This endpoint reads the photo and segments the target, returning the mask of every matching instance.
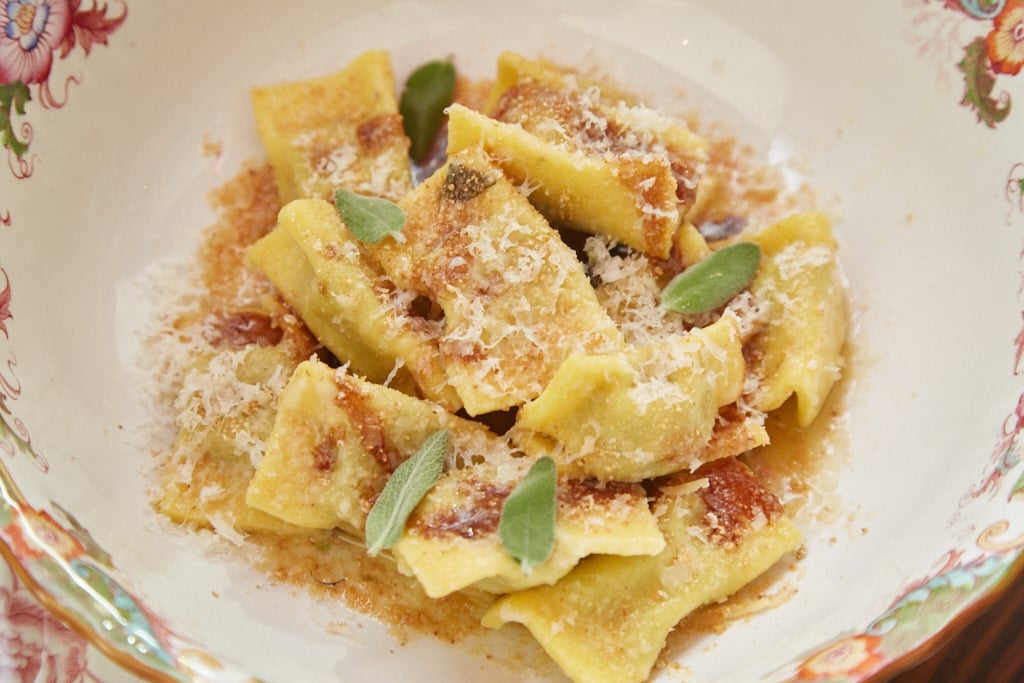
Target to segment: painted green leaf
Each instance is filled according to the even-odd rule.
[[[385,549],[391,548],[399,539],[409,516],[422,499],[437,482],[442,473],[448,448],[449,434],[446,430],[440,430],[430,435],[416,453],[397,468],[391,476],[368,515],[366,522],[366,541],[368,554],[374,555]]]
[[[32,98],[28,86],[20,80],[5,84],[0,84],[0,141],[4,147],[9,149],[19,158],[23,157],[28,151],[28,144],[18,138],[15,132],[12,118],[15,114],[20,115],[25,115],[25,104]]]
[[[400,98],[399,107],[406,135],[410,138],[410,156],[414,162],[420,163],[426,158],[432,147],[441,125],[445,108],[452,103],[456,78],[456,74],[453,64],[449,61],[434,61],[421,66],[412,73],[407,80]]]
[[[21,435],[20,431],[11,427],[4,415],[0,414],[0,439],[6,439],[10,443],[17,447],[20,452],[30,454],[34,459],[39,457],[34,451],[32,445]]]
[[[676,276],[662,292],[662,306],[686,314],[695,314],[712,310],[726,303],[750,283],[757,271],[762,253],[758,245],[746,242],[740,242],[718,250]]]
[[[965,57],[957,64],[965,78],[965,93],[961,103],[974,109],[980,121],[993,128],[1008,117],[1012,102],[1006,93],[997,99],[991,95],[995,85],[995,78],[990,69],[984,37],[979,37],[965,47]]]
[[[404,226],[405,218],[403,210],[395,203],[385,199],[356,194],[340,188],[335,193],[335,206],[348,228],[356,238],[364,242],[378,243],[390,234],[397,242],[404,243],[405,238],[401,231]]]
[[[534,463],[527,474],[504,502],[499,523],[499,534],[506,551],[519,562],[526,573],[535,566],[547,560],[554,548],[557,502],[557,486],[556,465],[552,458],[544,455]]]

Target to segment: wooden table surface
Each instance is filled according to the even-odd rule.
[[[1024,576],[1020,576],[994,603],[928,660],[892,679],[890,683],[1024,683]]]

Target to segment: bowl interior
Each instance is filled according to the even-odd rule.
[[[4,228],[2,262],[12,290],[8,367],[18,386],[16,412],[38,457],[16,454],[5,462],[30,502],[68,509],[111,555],[155,613],[209,651],[240,663],[263,680],[366,680],[415,672],[424,680],[520,680],[520,674],[461,649],[419,638],[399,648],[378,623],[281,587],[207,538],[175,529],[156,516],[149,506],[148,452],[168,431],[147,407],[147,349],[139,342],[171,264],[189,259],[201,229],[214,221],[206,197],[247,159],[263,156],[247,100],[250,86],[327,74],[367,48],[388,47],[399,79],[426,59],[452,54],[465,73],[486,77],[504,49],[600,66],[666,108],[730,126],[758,157],[784,166],[791,182],[812,184],[822,207],[834,217],[853,305],[852,370],[846,398],[848,443],[835,454],[833,514],[805,526],[808,556],[795,570],[780,572],[774,588],[795,590],[779,607],[735,623],[722,635],[692,637],[678,651],[684,669],[700,680],[788,679],[805,658],[837,639],[872,631],[912,587],[976,563],[970,587],[941,604],[923,602],[922,621],[886,643],[889,660],[916,646],[997,581],[1019,552],[1013,525],[983,543],[982,531],[1013,517],[1014,463],[1005,461],[1017,430],[1021,212],[1005,192],[1019,160],[1010,142],[1021,127],[1012,117],[993,132],[957,103],[960,97],[906,34],[921,7],[886,8],[880,1],[846,5],[793,3],[789,13],[770,3],[681,3],[647,0],[629,5],[533,2],[501,15],[485,3],[316,3],[288,13],[262,2],[243,13],[228,4],[192,2],[136,8],[106,47],[78,60],[55,63],[52,84],[74,77],[60,108],[31,107],[33,173],[4,186],[10,226]],[[190,15],[187,31],[165,30]]]

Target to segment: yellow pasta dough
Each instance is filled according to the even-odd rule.
[[[318,198],[292,201],[281,210],[277,228],[250,248],[249,257],[274,283],[281,294],[331,352],[355,371],[378,383],[390,379],[392,385],[414,395],[419,394],[436,401],[454,411],[462,406],[458,396],[449,384],[438,357],[436,332],[429,323],[403,309],[400,294],[389,291],[382,279],[364,260],[357,241],[346,228],[334,206]]]
[[[540,445],[549,448],[548,439],[536,440],[536,434],[553,440],[560,469],[570,476],[588,476],[617,481],[639,481],[686,469],[694,469],[701,464],[703,451],[710,441],[720,407],[736,401],[742,391],[746,369],[736,317],[725,316],[709,327],[667,339],[654,346],[605,355],[572,356],[564,362],[543,393],[520,410],[516,426],[528,452]]]
[[[459,418],[433,404],[335,370],[316,360],[300,363],[283,391],[265,452],[246,491],[246,504],[293,524],[311,528],[340,528],[361,535],[367,512],[375,496],[379,494],[391,472],[418,449],[427,436],[440,429],[451,429],[455,443],[465,445],[467,459],[492,443],[484,426]]]
[[[552,584],[570,571],[580,559],[592,554],[625,555],[657,554],[665,547],[664,539],[648,507],[646,493],[641,486],[617,485],[607,486],[585,481],[563,481],[558,503],[555,545],[551,557],[527,572],[505,551],[497,532],[502,503],[525,471],[523,458],[499,464],[489,462],[449,472],[422,502],[394,550],[400,568],[416,576],[430,597],[438,597],[471,586],[495,593],[505,593],[543,584]]]
[[[216,317],[215,333],[210,335],[214,345],[199,355],[185,372],[182,389],[175,402],[178,432],[170,455],[176,469],[166,470],[156,508],[175,522],[213,529],[236,542],[245,533],[264,532],[288,535],[303,535],[307,531],[248,507],[244,501],[244,491],[273,426],[279,392],[298,363],[313,351],[314,341],[298,322],[290,323],[282,309],[271,305],[266,313],[251,311],[226,312]],[[233,338],[257,329],[268,337],[264,344],[252,343],[239,346]],[[204,393],[211,386],[218,386],[213,396]]]
[[[635,557],[596,556],[583,561],[574,571],[553,586],[538,587],[501,597],[484,617],[484,625],[496,628],[511,622],[523,623],[568,676],[579,683],[630,683],[642,681],[649,675],[668,634],[683,617],[702,605],[724,599],[769,568],[799,544],[800,536],[794,525],[784,516],[777,499],[759,485],[747,469],[731,458],[708,465],[693,474],[678,475],[663,483],[653,506],[668,546],[657,556]]]
[[[385,51],[375,50],[363,54],[340,71],[325,77],[254,88],[251,95],[257,127],[273,167],[282,203],[303,197],[331,198],[338,187],[397,199],[411,188],[411,171],[408,156],[409,143],[404,133],[398,109],[390,58]]]
[[[622,348],[622,337],[599,304],[577,257],[541,215],[479,150],[469,150],[456,156],[398,203],[407,216],[401,243],[390,239],[365,247],[397,285],[429,296],[444,310],[444,331],[439,340],[440,357],[449,380],[471,416],[521,405],[539,394],[562,360],[574,352],[592,352]]]
[[[499,75],[495,89],[495,101],[486,115],[455,104],[449,110],[448,154],[481,145],[499,163],[512,182],[525,188],[532,201],[550,220],[588,232],[601,234],[659,258],[668,258],[679,224],[695,200],[697,186],[706,158],[706,143],[683,124],[642,106],[629,104],[608,87],[590,84],[544,63],[506,54],[499,61]]]
[[[820,213],[796,214],[749,237],[763,248],[764,259],[758,275],[751,286],[752,291],[769,304],[767,327],[756,344],[751,371],[760,379],[761,386],[755,397],[756,406],[766,412],[777,409],[791,396],[796,396],[798,424],[805,427],[814,421],[834,384],[840,377],[847,330],[844,286],[836,257],[837,248],[828,219]]]

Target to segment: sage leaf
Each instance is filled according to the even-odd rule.
[[[441,476],[448,448],[449,434],[447,430],[440,430],[430,435],[414,455],[396,468],[368,514],[365,531],[368,554],[374,555],[395,545],[401,536],[408,517]]]
[[[529,572],[532,568],[548,559],[554,548],[557,505],[557,486],[556,465],[552,458],[544,455],[534,463],[528,472],[504,502],[499,523],[499,535],[507,553],[519,562],[524,572]]]
[[[356,194],[339,188],[335,193],[335,206],[349,230],[360,242],[377,243],[391,234],[397,242],[404,243],[406,238],[401,232],[405,222],[405,215],[402,209],[395,203],[385,199]]]
[[[714,252],[672,279],[662,292],[662,306],[686,314],[695,314],[713,310],[726,303],[749,284],[756,273],[760,263],[761,251],[758,245],[747,242],[740,242],[718,250]]]
[[[399,110],[403,120],[404,131],[410,140],[410,156],[414,162],[419,163],[425,160],[432,147],[441,125],[445,108],[452,103],[456,78],[455,68],[450,61],[433,61],[418,67],[406,80],[399,104]]]

